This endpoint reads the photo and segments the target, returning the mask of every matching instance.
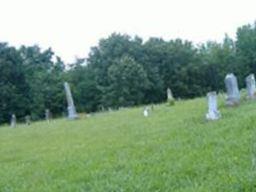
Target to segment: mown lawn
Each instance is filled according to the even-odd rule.
[[[212,122],[205,121],[205,115],[207,108],[205,98],[192,100],[176,102],[175,106],[169,107],[164,104],[155,106],[148,118],[143,117],[142,112],[143,108],[137,108],[125,109],[114,112],[99,113],[88,118],[83,117],[79,120],[71,121],[63,119],[55,120],[49,124],[45,122],[34,123],[30,126],[20,125],[16,128],[0,127],[0,192],[13,192],[20,191],[24,192],[59,191],[63,192],[72,191],[79,192],[86,191],[101,192],[116,191],[146,191],[192,191],[196,192],[217,191],[256,191],[256,101],[247,101],[235,108],[226,108],[221,100],[220,102],[221,120]]]

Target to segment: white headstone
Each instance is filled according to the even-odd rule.
[[[89,117],[87,118],[91,117],[91,114],[86,114],[86,117]]]
[[[229,73],[231,74],[227,74],[225,78],[225,82],[227,93],[226,104],[229,106],[234,106],[239,104],[240,99],[240,95],[238,86],[237,79],[233,73]]]
[[[221,116],[220,112],[218,111],[217,104],[217,96],[216,92],[210,92],[207,94],[208,102],[208,113],[206,115],[206,119],[209,120],[216,120],[220,118]]]
[[[167,88],[167,99],[168,101],[173,100],[173,97],[172,92],[170,88]]]
[[[246,85],[248,96],[249,99],[253,99],[256,98],[256,91],[255,78],[254,74],[249,74],[251,75],[247,76],[245,82],[246,80]]]
[[[148,107],[145,107],[143,113],[144,117],[148,117],[149,115],[149,111]]]
[[[68,108],[68,118],[71,119],[76,119],[78,116],[76,112],[75,106],[74,103],[71,92],[69,84],[66,82],[65,81],[64,85],[66,96],[68,105],[67,110]]]
[[[174,100],[172,92],[170,88],[167,88],[167,101],[169,104],[170,105],[174,105]]]
[[[10,124],[11,128],[15,128],[16,126],[16,118],[15,114],[12,114],[11,119],[11,123]]]
[[[45,112],[45,120],[48,122],[50,122],[51,117],[51,113],[49,109],[46,109]]]

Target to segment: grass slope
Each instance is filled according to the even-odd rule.
[[[35,123],[28,127],[20,125],[15,130],[8,127],[0,128],[0,192],[6,192],[23,191],[21,192],[60,191],[64,192],[73,191],[141,191],[243,191],[256,191],[256,102],[248,101],[236,108],[226,108],[221,101],[220,108],[223,119],[213,122],[206,122],[204,118],[207,109],[205,99],[197,99],[187,101],[177,102],[174,106],[158,105],[148,119],[142,116],[142,108],[124,109],[118,112],[100,113],[88,118],[84,118],[76,121],[56,120],[49,124],[45,122]]]

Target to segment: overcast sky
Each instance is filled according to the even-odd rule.
[[[197,44],[210,40],[222,41],[225,33],[234,38],[237,27],[245,24],[252,23],[256,20],[256,0],[89,0],[0,0],[0,42],[7,42],[12,45],[18,46],[22,44],[29,45],[37,44],[44,48],[50,47],[66,62],[70,62],[74,61],[75,57],[87,57],[90,47],[97,45],[99,39],[108,36],[113,32],[126,33],[130,35],[138,35],[146,40],[150,37],[161,37],[167,40],[175,38],[180,38],[190,40]]]

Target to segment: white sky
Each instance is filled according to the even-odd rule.
[[[0,42],[7,42],[11,45],[18,46],[22,44],[29,45],[37,44],[43,48],[52,47],[53,51],[58,55],[66,62],[70,62],[74,61],[75,57],[87,57],[91,46],[97,45],[99,39],[108,36],[113,32],[117,32],[126,33],[132,36],[136,34],[146,40],[150,37],[161,37],[167,40],[175,38],[180,38],[190,40],[197,44],[209,40],[214,40],[221,41],[226,33],[234,38],[237,27],[245,24],[252,23],[256,20],[256,0],[0,0]]]

